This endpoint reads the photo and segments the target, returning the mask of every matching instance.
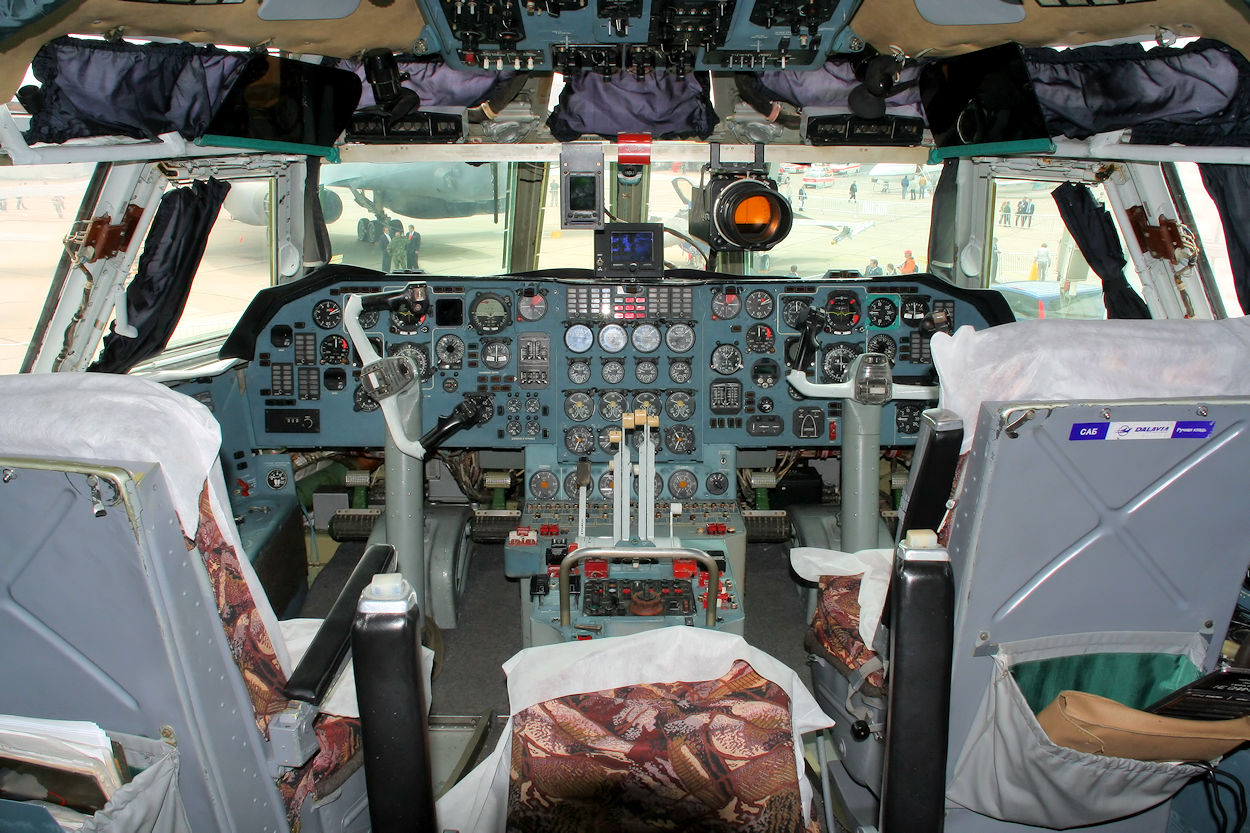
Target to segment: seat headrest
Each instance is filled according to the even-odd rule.
[[[1238,318],[1215,321],[1145,320],[1082,321],[1076,320],[1024,321],[978,330],[963,326],[953,336],[938,332],[932,339],[932,356],[941,381],[940,407],[959,413],[965,423],[964,452],[970,450],[980,408],[983,402],[1074,401],[1099,403],[1138,399],[1189,399],[1206,397],[1250,395],[1250,375],[1246,371],[1246,356],[1250,354],[1250,318]]]
[[[0,375],[0,455],[85,462],[160,463],[184,532],[193,536],[198,524],[198,499],[221,446],[220,426],[208,409],[196,400],[156,383],[132,376],[87,373]]]

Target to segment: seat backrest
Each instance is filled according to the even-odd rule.
[[[1023,322],[974,334],[969,331],[933,339],[933,353],[943,381],[943,404],[964,416],[968,451],[948,543],[956,591],[947,777],[956,785],[967,768],[969,738],[987,734],[984,705],[1009,656],[1132,651],[1115,644],[1172,646],[1209,670],[1217,656],[1250,556],[1231,496],[1242,492],[1250,460],[1250,380],[1244,372],[1244,356],[1250,354],[1250,323],[1237,320],[1216,322]],[[985,829],[989,819],[971,825],[958,823],[948,829]]]
[[[59,374],[52,376],[0,377],[0,514],[9,542],[0,555],[0,661],[7,679],[23,681],[0,690],[0,712],[51,718],[92,720],[103,728],[176,743],[180,758],[180,792],[194,829],[242,831],[287,829],[287,819],[252,694],[268,686],[264,675],[240,674],[231,643],[267,637],[272,614],[262,593],[255,600],[255,613],[228,635],[219,613],[219,601],[210,572],[241,560],[217,461],[219,432],[208,410],[188,398],[143,380],[90,374]],[[189,539],[216,542],[220,551],[206,562]],[[251,605],[251,589],[237,581],[230,584]]]

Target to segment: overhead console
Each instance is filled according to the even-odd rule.
[[[830,313],[813,367],[815,382],[842,381],[853,358],[864,351],[881,352],[893,361],[896,382],[933,382],[929,340],[935,314],[944,328],[987,325],[1011,319],[998,293],[959,290],[927,275],[871,280],[783,281],[694,272],[668,273],[663,280],[633,283],[599,281],[587,270],[569,270],[556,277],[419,277],[429,288],[431,313],[420,318],[400,310],[363,314],[362,324],[381,354],[412,356],[423,386],[425,430],[471,393],[491,400],[492,419],[455,436],[454,446],[500,449],[545,448],[551,466],[572,465],[579,457],[606,463],[614,449],[608,433],[626,411],[643,410],[662,420],[652,437],[659,461],[675,466],[702,461],[706,446],[749,448],[827,448],[839,445],[840,403],[804,399],[785,382],[785,355],[797,347],[807,307],[822,306]],[[359,362],[341,326],[344,296],[402,286],[415,276],[388,276],[365,269],[330,267],[303,280],[260,292],[223,349],[223,356],[249,359],[245,374],[256,444],[261,447],[381,447],[385,427],[375,403],[359,384]],[[888,403],[881,428],[883,445],[910,445],[916,440],[921,403]],[[707,483],[709,493],[724,493],[727,484]]]
[[[417,0],[424,17],[441,42],[439,47],[450,64],[464,68],[534,70],[553,70],[566,73],[589,70],[608,76],[626,70],[640,75],[653,68],[666,68],[680,76],[691,70],[732,69],[807,69],[819,66],[830,51],[845,51],[851,37],[847,25],[858,0],[559,0],[506,0],[491,3],[468,0]]]

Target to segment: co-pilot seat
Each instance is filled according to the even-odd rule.
[[[0,665],[9,681],[0,691],[0,713],[95,722],[106,730],[168,742],[179,755],[178,797],[186,813],[169,830],[280,831],[301,824],[304,831],[368,829],[358,721],[303,707],[283,694],[293,670],[281,629],[238,542],[218,461],[220,429],[208,410],[190,398],[143,379],[96,374],[0,376],[0,517],[7,539],[0,558]],[[332,662],[320,670],[299,667],[317,699],[333,676]],[[390,553],[375,547],[363,561],[382,569]],[[352,715],[355,696],[347,691],[344,712]]]
[[[1084,755],[1050,743],[1034,719],[1036,691],[1022,691],[1021,670],[1055,661],[1095,669],[1146,655],[1189,661],[1195,673],[1213,668],[1245,571],[1244,525],[1228,504],[1250,463],[1250,382],[1243,377],[1250,323],[1240,319],[1217,322],[1027,322],[933,338],[933,354],[943,385],[945,417],[966,427],[956,503],[946,522],[954,591],[949,717],[945,767],[929,773],[944,783],[945,818],[913,820],[915,829],[966,831],[1045,829],[1090,825],[1099,830],[1164,830],[1168,823],[1167,799],[1199,770],[1190,767]],[[905,802],[917,785],[892,783],[883,774],[884,741],[891,729],[884,704],[853,697],[853,710],[846,707],[850,684],[826,663],[817,663],[813,681],[821,707],[847,725],[862,716],[874,732],[840,739],[839,784],[862,823],[877,824],[880,802]],[[900,690],[886,672],[886,695],[903,703],[935,696],[930,690]]]

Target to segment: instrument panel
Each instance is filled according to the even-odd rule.
[[[405,309],[362,314],[362,323],[379,354],[408,354],[419,370],[425,431],[470,393],[489,396],[495,413],[486,424],[457,433],[448,443],[455,447],[532,450],[555,473],[586,457],[601,470],[617,450],[610,432],[626,411],[643,410],[660,418],[650,437],[662,467],[664,492],[679,497],[724,494],[731,486],[695,470],[709,449],[826,448],[839,445],[841,402],[804,398],[785,383],[786,355],[796,350],[808,306],[823,306],[829,313],[812,372],[817,382],[842,381],[854,356],[869,350],[888,355],[898,382],[934,383],[929,340],[935,318],[945,327],[985,326],[1012,318],[998,293],[957,289],[925,274],[889,279],[783,281],[722,275],[630,285],[593,282],[571,269],[569,278],[418,276],[429,287],[430,309],[423,317]],[[221,354],[252,360],[244,372],[258,447],[379,447],[386,431],[377,405],[359,385],[360,363],[341,326],[345,295],[397,288],[413,278],[340,268],[260,293]],[[922,403],[888,403],[883,410],[882,445],[912,445],[918,432]],[[532,490],[535,496],[567,494],[566,478],[553,476]],[[611,473],[604,471],[591,484],[600,497],[611,495]],[[633,431],[626,440],[640,446],[642,431]]]

